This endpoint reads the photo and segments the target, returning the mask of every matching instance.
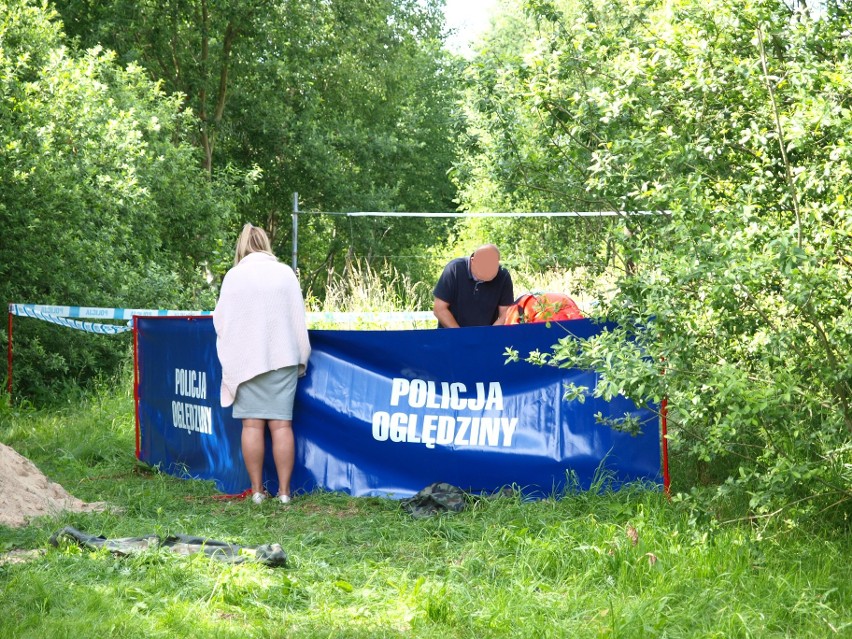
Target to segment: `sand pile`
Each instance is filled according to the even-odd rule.
[[[104,509],[105,503],[86,503],[72,496],[60,485],[47,479],[33,463],[6,445],[0,443],[0,525],[11,527],[24,526],[29,518],[47,515],[53,515],[63,511],[88,512]]]

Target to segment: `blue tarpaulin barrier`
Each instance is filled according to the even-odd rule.
[[[587,489],[605,472],[615,487],[624,482],[641,481],[662,484],[660,423],[657,407],[639,408],[623,396],[608,402],[589,396],[583,401],[564,399],[565,383],[595,388],[596,372],[506,361],[507,346],[517,350],[523,359],[531,351],[548,351],[567,332],[586,338],[606,328],[587,319],[560,323],[439,330],[364,331],[310,330],[312,353],[306,376],[299,380],[294,416],[296,463],[291,487],[297,492],[320,488],[360,496],[409,497],[432,482],[446,482],[473,492],[489,492],[513,485],[532,498],[559,494],[569,485]],[[236,494],[250,487],[240,452],[241,423],[219,404],[221,374],[212,317],[134,317],[137,407],[137,455],[140,460],[177,475],[214,481],[219,491]],[[634,436],[597,423],[598,412],[605,418],[635,417],[641,424],[641,434]],[[277,480],[268,444],[263,477],[271,493],[277,491]]]

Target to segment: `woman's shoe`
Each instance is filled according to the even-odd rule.
[[[252,501],[256,504],[260,504],[264,501],[266,500],[266,494],[262,492],[256,492],[252,494]]]
[[[285,494],[280,494],[282,495],[278,495],[277,499],[283,504],[287,504],[291,502],[291,498],[290,496]]]

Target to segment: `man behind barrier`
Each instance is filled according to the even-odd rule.
[[[470,256],[452,259],[445,267],[433,291],[434,299],[433,311],[441,328],[453,328],[475,326],[504,325],[508,310],[514,302],[513,284],[509,271],[500,265],[500,252],[494,244],[485,244],[476,249]]]

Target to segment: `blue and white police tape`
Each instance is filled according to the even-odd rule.
[[[67,318],[56,315],[42,313],[28,308],[18,309],[15,315],[24,316],[42,320],[59,325],[74,329],[92,333],[111,335],[119,334],[131,330],[130,326],[124,325],[116,325],[90,322]]]
[[[99,334],[112,335],[123,333],[131,330],[131,320],[134,315],[153,316],[181,316],[210,315],[210,311],[165,310],[157,309],[134,309],[24,304],[9,304],[9,314],[38,319],[77,330]],[[79,319],[126,320],[126,325],[108,324],[83,321]]]
[[[148,309],[134,309],[24,304],[9,304],[9,311],[12,315],[29,317],[46,321],[78,330],[103,334],[117,334],[130,330],[130,321],[133,316],[199,316],[210,315],[213,311]],[[339,324],[358,322],[430,322],[435,320],[433,313],[425,311],[395,311],[391,312],[306,312],[308,325],[323,322]],[[127,326],[79,321],[79,319],[128,320]]]
[[[145,316],[185,316],[208,315],[213,311],[183,310],[144,309],[107,308],[95,307],[63,306],[24,304],[9,304],[9,312],[14,315],[29,316],[29,311],[42,314],[66,318],[111,320],[131,320],[134,315]]]

